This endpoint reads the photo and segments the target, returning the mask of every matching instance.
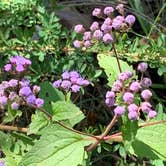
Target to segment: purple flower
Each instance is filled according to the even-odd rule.
[[[115,98],[115,93],[112,91],[107,91],[106,96],[106,98]]]
[[[109,107],[113,106],[115,103],[115,99],[113,98],[106,98],[105,101],[106,105]]]
[[[80,86],[76,85],[72,85],[71,87],[71,91],[75,93],[76,93],[80,91]]]
[[[101,29],[103,32],[104,30],[104,33],[110,32],[112,30],[112,26],[106,24],[102,24]]]
[[[127,71],[125,72],[128,78],[131,78],[133,75],[134,74],[130,71]]]
[[[111,25],[112,21],[111,18],[107,17],[104,21],[103,25],[104,24],[107,25]]]
[[[138,117],[138,113],[135,111],[130,111],[128,114],[128,118],[131,120],[136,120]]]
[[[136,19],[135,20],[135,16],[131,15],[128,15],[125,19],[126,22],[130,25],[134,24],[134,23]]]
[[[91,32],[89,31],[88,31],[84,32],[84,34],[83,39],[86,40],[90,40],[91,38]]]
[[[91,46],[91,42],[88,40],[87,40],[84,42],[84,46],[87,48]]]
[[[129,104],[131,105],[127,105],[129,106],[127,107],[129,112],[134,112],[132,111],[138,112],[138,106],[135,104]]]
[[[122,89],[123,85],[121,81],[120,80],[116,80],[113,84],[112,89],[112,91],[117,92],[118,92]]]
[[[100,40],[103,36],[103,32],[99,30],[96,30],[95,32],[94,30],[93,37],[94,38],[97,40]]]
[[[124,73],[120,73],[118,76],[119,80],[124,81],[125,81],[129,78],[129,74],[126,72],[122,72]]]
[[[69,90],[71,86],[71,82],[67,80],[63,80],[61,84],[61,86],[63,89],[64,90]]]
[[[109,16],[114,12],[114,8],[112,7],[105,7],[104,12],[105,15]]]
[[[9,86],[12,87],[16,87],[18,84],[18,80],[14,79],[11,79],[9,82]]]
[[[149,102],[144,102],[142,103],[141,104],[141,110],[144,112],[148,113],[151,109],[152,106],[151,105]]]
[[[126,104],[130,104],[133,103],[134,97],[134,95],[132,93],[128,92],[126,92],[125,94],[124,92],[123,99]]]
[[[6,96],[0,96],[0,105],[4,106],[7,105],[8,99]]]
[[[145,72],[147,70],[148,66],[148,64],[144,62],[143,62],[139,64],[137,68],[137,70],[141,72]]]
[[[12,70],[12,65],[11,64],[7,64],[4,66],[4,70],[8,72]]]
[[[77,79],[79,78],[75,77],[71,77],[70,80],[72,84],[76,84],[77,83]]]
[[[122,22],[121,20],[113,19],[112,26],[113,28],[117,30],[121,28]]]
[[[83,86],[88,86],[90,84],[89,80],[84,79],[82,83]]]
[[[32,94],[30,95],[26,98],[26,100],[27,104],[31,105],[35,105],[36,99],[36,97]]]
[[[23,79],[19,82],[21,86],[22,87],[26,87],[30,85],[30,81],[29,80],[24,78],[25,79]]]
[[[83,26],[84,25],[79,24],[77,25],[76,25],[74,29],[76,33],[83,33],[85,30]]]
[[[151,79],[150,79],[146,77],[142,79],[141,85],[148,88],[149,87],[153,84],[152,83]]]
[[[39,108],[43,106],[44,102],[44,100],[40,98],[37,98],[35,101],[35,105]]]
[[[82,46],[82,42],[78,40],[75,40],[73,43],[74,47],[79,48],[83,47]]]
[[[15,102],[14,101],[11,105],[11,107],[13,110],[17,110],[19,108],[19,104]]]
[[[33,93],[35,94],[39,93],[40,89],[40,87],[36,85],[34,85],[33,88]]]
[[[93,31],[100,29],[99,28],[99,23],[97,22],[93,22],[91,26],[90,25],[90,30]]]
[[[23,65],[22,64],[18,64],[17,66],[16,64],[16,71],[19,72],[23,72],[25,69]]]
[[[80,76],[80,74],[76,71],[71,71],[70,73],[70,77],[73,78],[74,77],[75,78],[79,78]]]
[[[55,88],[59,88],[61,86],[62,80],[60,79],[53,82],[53,87]]]
[[[120,116],[124,114],[125,110],[125,108],[121,106],[117,106],[114,110],[114,112],[116,115],[120,115]]]
[[[2,81],[2,83],[1,84],[4,90],[8,88],[9,86],[9,82],[7,81]]]
[[[92,15],[98,17],[102,16],[101,15],[101,9],[100,8],[96,8],[92,11]]]
[[[150,110],[148,114],[149,119],[150,118],[152,118],[156,117],[157,114],[156,111],[152,110]]]
[[[138,92],[139,91],[141,87],[139,82],[135,81],[136,82],[132,82],[129,88],[130,90],[134,92]]]
[[[113,39],[112,35],[111,35],[108,33],[107,33],[103,36],[103,40],[105,44],[107,44],[113,41]]]
[[[0,166],[5,166],[5,161],[0,161]]]
[[[62,76],[62,79],[69,79],[70,77],[70,73],[68,71],[64,71],[66,72],[63,72],[61,76]]]
[[[19,90],[19,95],[22,96],[26,96],[26,97],[30,95],[31,93],[32,95],[32,92],[30,88],[31,87],[24,87]]]
[[[141,93],[142,98],[145,100],[147,100],[151,98],[152,94],[150,90],[146,89],[147,90],[143,90]]]
[[[83,82],[84,80],[81,76],[79,79],[78,77],[76,84],[80,85],[78,86],[83,86]]]

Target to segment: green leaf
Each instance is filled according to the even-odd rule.
[[[160,159],[166,161],[166,124],[162,123],[164,124],[159,124],[145,127],[141,128],[137,131],[136,137],[134,142],[132,142],[132,146],[135,154],[139,156],[140,157],[146,157],[150,159]]]
[[[47,128],[46,128],[44,133],[41,137],[41,138],[33,147],[23,158],[19,164],[19,166],[47,166],[45,165],[54,166],[66,166],[64,165],[71,166],[77,166],[78,164],[82,164],[84,157],[88,155],[86,153],[83,148],[93,142],[86,137],[68,130],[58,125],[51,125]]]
[[[44,98],[44,109],[50,113],[52,113],[52,108],[51,104],[52,100],[54,102],[61,100],[65,100],[65,98],[62,92],[54,88],[53,87],[48,81],[44,81],[46,82],[43,82],[40,84],[41,90],[39,94],[39,95],[43,100]]]
[[[128,119],[127,115],[124,115],[122,118],[123,121],[122,132],[123,139],[124,145],[127,151],[130,151],[128,152],[133,153],[133,150],[131,145],[134,140],[135,142],[136,133],[137,135],[138,125],[138,121],[132,121]]]
[[[49,123],[49,121],[47,117],[44,113],[39,111],[40,110],[36,110],[36,113],[32,115],[32,119],[30,124],[28,134],[36,134],[42,129],[46,127]]]
[[[102,54],[98,54],[97,56],[98,62],[101,68],[103,68],[108,78],[108,85],[111,87],[112,86],[114,81],[118,78],[118,74],[120,73],[119,70],[116,58],[114,57],[109,56],[111,55]],[[129,71],[133,72],[133,70],[131,66],[130,66],[125,62],[121,60],[120,59],[120,63],[122,71]]]
[[[64,101],[58,101],[54,103],[52,103],[53,115],[53,120],[69,120],[70,125],[73,126],[79,122],[84,118],[84,115],[77,106],[72,103]]]

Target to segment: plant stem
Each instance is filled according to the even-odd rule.
[[[120,67],[120,62],[118,56],[115,46],[114,42],[113,44],[112,42],[113,51],[114,51],[117,62],[120,74],[122,72],[121,65]]]
[[[116,122],[118,118],[117,114],[116,116],[115,114],[112,120],[108,125],[105,130],[102,134],[99,140],[98,140],[93,144],[92,144],[85,150],[87,151],[91,151],[96,148],[96,147],[103,139],[108,133],[113,126]]]
[[[6,130],[13,131],[17,131],[27,133],[28,132],[28,128],[24,128],[12,126],[4,125],[0,125],[0,130]]]

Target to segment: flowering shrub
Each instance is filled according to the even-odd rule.
[[[62,90],[67,92],[70,91],[75,93],[80,91],[80,88],[84,86],[88,86],[90,83],[89,81],[81,77],[79,73],[77,71],[73,71],[69,72],[65,71],[66,72],[63,72],[61,76],[63,78],[55,81],[54,80],[53,86],[56,88],[62,89]]]
[[[18,110],[21,105],[25,105],[34,106],[38,108],[43,106],[44,102],[44,100],[36,96],[39,92],[40,91],[40,87],[36,85],[35,85],[31,88],[29,80],[23,77],[25,72],[27,71],[29,66],[31,65],[31,61],[30,60],[20,56],[13,56],[15,57],[11,57],[9,63],[4,66],[4,70],[10,74],[13,74],[18,75],[19,79],[11,79],[8,81],[2,81],[2,83],[0,85],[0,107],[3,108],[9,104],[11,104],[11,108],[15,110]]]
[[[148,102],[152,96],[152,92],[148,89],[144,89],[151,86],[151,80],[148,78],[143,78],[143,73],[147,70],[148,66],[146,63],[143,62],[138,65],[138,71],[142,72],[142,77],[140,81],[138,80],[133,80],[133,76],[132,72],[128,71],[119,74],[118,79],[113,83],[112,90],[107,92],[105,102],[108,107],[115,106],[114,113],[119,116],[123,115],[125,112],[125,110],[127,110],[128,116],[129,119],[134,120],[138,119],[141,111],[147,114],[149,118],[153,118],[158,114],[152,109],[152,105]],[[140,100],[142,98],[144,101]]]
[[[144,165],[146,163],[158,166],[166,161],[166,136],[165,132],[166,128],[166,115],[164,112],[164,105],[165,99],[162,91],[155,89],[155,70],[150,68],[146,60],[137,65],[130,59],[130,66],[119,53],[123,53],[124,47],[128,52],[131,47],[136,51],[138,45],[133,45],[129,39],[123,39],[127,32],[132,32],[132,27],[136,19],[135,16],[130,14],[126,15],[124,5],[120,4],[114,7],[108,6],[103,9],[99,8],[95,8],[92,12],[92,18],[97,17],[97,21],[93,22],[87,30],[82,23],[77,24],[74,28],[75,33],[71,33],[65,32],[61,34],[61,25],[54,12],[54,7],[47,11],[45,5],[49,6],[53,1],[46,2],[35,0],[26,2],[18,1],[10,2],[0,2],[0,8],[4,8],[2,15],[6,15],[7,18],[12,17],[7,22],[0,19],[0,36],[2,47],[0,50],[5,52],[1,58],[2,62],[1,66],[0,89],[0,166],[42,166],[46,165],[53,166],[69,166],[110,165],[110,163],[114,165]],[[8,64],[3,64],[7,61],[5,58],[16,52],[20,54],[10,58]],[[70,48],[71,43],[76,36],[79,40],[73,42],[74,46],[82,49],[76,49]],[[92,84],[82,93],[77,93],[90,84]],[[94,57],[93,46],[98,55]],[[96,51],[99,47],[103,53]],[[3,51],[10,46],[9,51]],[[18,13],[22,14],[19,20]],[[10,51],[14,48],[19,51]],[[111,88],[106,93],[107,87]],[[10,29],[5,31],[4,27]],[[14,10],[9,9],[14,6]],[[135,60],[138,64],[139,59]],[[84,49],[92,47],[92,49]]]
[[[83,39],[82,41],[76,40],[73,42],[74,46],[74,47],[79,48],[85,47],[87,48],[91,46],[93,44],[98,41],[102,41],[106,44],[108,44],[114,41],[113,31],[126,31],[130,28],[131,28],[135,21],[136,20],[134,15],[127,15],[125,18],[124,12],[124,8],[122,4],[121,4],[116,7],[116,9],[120,15],[116,16],[114,15],[115,9],[112,7],[105,7],[103,11],[99,8],[95,8],[92,12],[92,15],[101,19],[103,19],[103,22],[100,26],[100,23],[95,21],[95,23],[94,21],[87,32],[84,27],[80,24],[76,25],[74,29],[76,33],[84,34],[83,35]]]

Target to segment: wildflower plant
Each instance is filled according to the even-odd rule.
[[[60,166],[67,165],[71,166],[84,165],[91,165],[90,160],[91,153],[98,145],[103,146],[102,142],[104,142],[104,152],[108,149],[109,154],[115,151],[113,142],[122,142],[117,146],[124,148],[125,154],[123,157],[127,155],[137,157],[145,157],[151,160],[159,159],[166,160],[166,152],[164,147],[166,146],[166,139],[165,129],[166,131],[165,119],[157,119],[159,112],[153,101],[153,93],[150,88],[153,85],[151,79],[147,77],[148,64],[144,62],[139,63],[136,71],[124,61],[120,60],[117,52],[115,46],[116,41],[114,32],[126,32],[131,28],[135,21],[135,16],[131,15],[126,16],[123,4],[119,4],[115,8],[110,6],[103,8],[105,9],[95,8],[92,12],[92,16],[97,17],[104,22],[94,21],[87,31],[82,24],[76,25],[74,29],[76,33],[81,34],[82,40],[75,40],[73,43],[76,48],[88,48],[92,46],[96,43],[103,43],[106,45],[111,45],[116,59],[110,56],[106,58],[107,66],[111,65],[111,71],[107,74],[107,78],[114,77],[109,85],[110,89],[104,96],[102,101],[112,117],[108,116],[110,120],[105,128],[101,129],[101,134],[97,135],[78,130],[79,126],[79,122],[85,118],[85,114],[70,98],[66,101],[66,94],[75,93],[79,94],[80,89],[89,85],[90,81],[82,76],[76,70],[70,71],[64,71],[60,76],[60,78],[52,83],[44,81],[39,85],[31,85],[30,80],[26,79],[26,74],[29,74],[29,70],[32,63],[31,60],[20,56],[11,57],[8,63],[4,66],[3,71],[7,73],[8,78],[0,83],[0,109],[4,111],[8,117],[10,119],[10,112],[22,110],[22,116],[29,120],[27,123],[22,122],[21,116],[19,121],[16,114],[12,120],[5,120],[0,125],[0,130],[16,131],[14,133],[10,132],[0,132],[0,147],[3,152],[3,160],[0,159],[0,165],[13,165],[14,162],[17,166],[40,165]],[[112,147],[107,149],[111,144]],[[120,14],[116,15],[117,11]],[[157,140],[160,136],[160,141]],[[101,65],[99,60],[99,67]],[[28,118],[30,115],[30,121]]]
[[[28,70],[28,68],[31,64],[31,61],[28,59],[21,56],[14,56],[10,58],[9,63],[4,66],[4,71],[6,71],[9,75],[14,76],[16,76],[16,79],[11,79],[6,81],[2,81],[2,82],[0,85],[0,107],[2,108],[6,108],[8,104],[9,105],[11,106],[11,109],[16,110],[18,110],[20,106],[25,106],[25,105],[34,107],[38,108],[43,106],[44,102],[44,100],[40,98],[37,97],[40,90],[40,87],[36,85],[32,86],[30,84],[30,80],[26,79],[24,76]]]

